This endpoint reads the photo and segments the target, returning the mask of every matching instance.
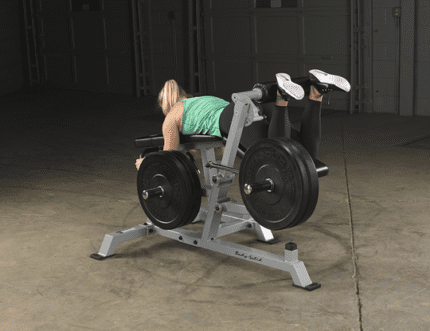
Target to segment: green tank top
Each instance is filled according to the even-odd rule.
[[[217,136],[222,138],[219,126],[219,122],[220,116],[225,107],[230,103],[218,97],[210,96],[203,96],[201,97],[196,97],[188,99],[183,99],[184,104],[182,122],[182,132],[184,135],[205,134]]]

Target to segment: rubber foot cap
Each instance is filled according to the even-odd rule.
[[[115,255],[115,254],[108,256],[104,257],[106,256],[102,256],[98,254],[91,254],[90,257],[97,260],[104,260],[111,257]]]
[[[256,240],[263,243],[266,243],[272,245],[277,243],[281,241],[280,240],[275,238],[274,239],[267,241],[262,240],[258,239]]]
[[[309,291],[312,291],[321,287],[321,284],[317,283],[313,283],[305,287],[303,287],[293,284],[293,286]]]

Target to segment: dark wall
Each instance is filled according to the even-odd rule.
[[[23,67],[23,45],[20,31],[22,27],[20,25],[20,2],[16,0],[0,0],[0,95],[2,95],[13,92],[20,89],[24,86]]]

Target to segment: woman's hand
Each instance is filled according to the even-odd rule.
[[[140,158],[142,159],[136,159],[136,163],[135,164],[138,171],[139,169],[141,164],[144,159],[145,158]]]

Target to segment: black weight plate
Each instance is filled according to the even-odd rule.
[[[187,173],[189,177],[191,186],[191,194],[189,195],[190,209],[190,215],[186,218],[184,218],[184,223],[180,226],[184,226],[190,224],[195,220],[197,216],[200,211],[201,206],[202,192],[201,183],[198,175],[194,167],[193,163],[187,156],[182,153],[178,151],[171,151],[183,165],[187,169]]]
[[[187,166],[191,174],[191,177],[194,188],[193,190],[195,195],[193,197],[191,201],[193,202],[194,206],[188,221],[185,225],[191,224],[196,218],[200,211],[201,207],[202,193],[202,189],[200,179],[196,170],[194,166],[194,162],[191,160],[185,155],[181,153],[181,158],[183,159]]]
[[[295,161],[300,171],[300,175],[296,180],[301,180],[301,184],[303,188],[303,192],[301,201],[299,211],[293,220],[287,228],[295,227],[307,211],[310,197],[310,190],[311,188],[308,176],[307,165],[303,163],[303,159],[298,151],[299,148],[303,146],[299,143],[291,142],[291,139],[287,138],[286,137],[284,141],[282,138],[275,138],[288,152],[292,157]],[[302,148],[300,152],[307,153],[307,151],[303,148]]]
[[[187,193],[185,203],[183,207],[186,211],[183,216],[182,221],[178,226],[178,228],[183,226],[187,223],[192,212],[193,206],[193,201],[191,197],[193,192],[193,186],[191,174],[185,165],[180,157],[178,157],[178,154],[183,154],[178,151],[169,151],[166,154],[171,160],[172,163],[176,165],[183,175],[184,179],[186,178],[185,184]]]
[[[314,212],[318,201],[319,195],[319,180],[318,175],[315,164],[312,158],[309,153],[302,144],[298,143],[291,143],[291,139],[285,138],[277,138],[282,140],[290,146],[290,151],[296,154],[296,156],[302,159],[301,165],[304,165],[307,175],[301,179],[303,179],[303,185],[305,185],[309,188],[306,190],[309,194],[307,201],[303,201],[307,204],[306,205],[303,210],[304,210],[304,214],[296,216],[296,221],[291,227],[297,226],[302,224],[310,218]]]
[[[282,140],[276,139],[261,139],[252,145],[247,151],[241,163],[239,175],[239,180],[240,190],[244,204],[252,217],[261,225],[271,230],[278,230],[292,227],[297,222],[297,218],[305,214],[309,201],[311,195],[309,191],[310,186],[307,182],[307,171],[302,159],[296,155],[291,146],[298,145],[302,146],[294,140],[288,138],[288,143]],[[262,191],[247,196],[244,191],[244,185],[258,182],[271,177],[275,184],[273,192]]]
[[[188,188],[189,184],[189,178],[182,168],[178,163],[173,161],[174,159],[168,156],[169,151],[161,151],[147,156],[143,161],[139,169],[137,179],[137,189],[140,202],[145,213],[153,223],[155,225],[163,229],[173,229],[181,226],[183,220],[189,213],[189,209],[187,205],[187,198],[190,191]],[[161,197],[155,197],[144,201],[142,194],[143,190],[155,188],[162,185],[166,193]]]
[[[251,216],[262,226],[272,230],[279,230],[289,227],[294,221],[297,214],[301,213],[300,208],[302,204],[303,196],[303,187],[301,179],[301,173],[296,161],[292,159],[291,155],[285,151],[284,145],[275,139],[261,139],[253,144],[247,151],[241,162],[239,176],[239,180],[240,190],[243,202]],[[274,175],[275,187],[272,193],[265,191],[248,195],[244,193],[244,185],[258,182],[265,179],[267,173],[262,177],[257,176],[267,166],[277,169],[276,173],[269,175],[269,179]],[[281,195],[281,198],[274,204],[267,202],[272,195]],[[281,172],[280,178],[276,175]]]

